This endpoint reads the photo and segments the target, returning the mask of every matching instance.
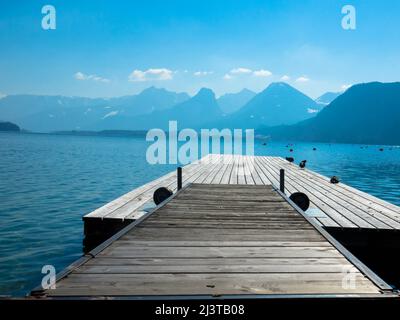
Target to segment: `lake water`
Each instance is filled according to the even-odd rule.
[[[148,144],[144,138],[125,137],[75,136],[0,133],[0,295],[24,295],[33,287],[40,283],[42,265],[53,264],[58,272],[80,256],[82,252],[83,225],[81,217],[85,214],[125,193],[170,171],[175,169],[175,165],[150,165],[146,162],[145,154]],[[327,176],[338,175],[343,182],[400,206],[400,148],[385,146],[383,152],[379,151],[380,146],[368,146],[336,144],[298,143],[293,146],[294,152],[290,153],[284,142],[272,142],[265,146],[260,142],[256,142],[255,153],[259,155],[292,156],[298,161],[306,159],[309,168]]]

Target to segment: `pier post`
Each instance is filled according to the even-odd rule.
[[[177,170],[177,190],[180,190],[182,187],[182,167],[178,167]]]
[[[280,169],[280,191],[283,193],[285,193],[285,171],[284,169]]]

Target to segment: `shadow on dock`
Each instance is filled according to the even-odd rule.
[[[360,260],[377,274],[390,285],[396,289],[400,288],[400,257],[398,253],[400,250],[400,230],[365,229],[325,227],[325,229],[338,241]]]
[[[92,250],[105,241],[134,221],[135,220],[129,219],[124,220],[120,219],[98,219],[84,218],[84,230],[83,249],[83,253],[85,254]]]

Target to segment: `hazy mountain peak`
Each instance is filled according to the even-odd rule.
[[[304,96],[306,96],[306,95],[297,89],[290,85],[284,82],[272,82],[272,83],[268,85],[265,89],[255,96],[255,98],[259,97],[260,96],[279,95],[296,94],[300,94]],[[309,98],[308,95],[307,98]]]
[[[268,125],[291,124],[307,119],[315,115],[319,108],[316,102],[298,90],[284,82],[274,82],[261,92],[256,95],[238,111],[230,116],[226,120],[238,127],[257,128],[263,125]]]
[[[153,99],[157,97],[176,96],[177,98],[176,104],[177,103],[181,102],[190,98],[190,97],[187,93],[183,92],[176,92],[168,90],[164,88],[159,88],[154,86],[150,86],[142,91],[136,96],[141,97],[147,97]]]
[[[147,93],[160,92],[164,92],[167,90],[163,88],[158,88],[154,86],[149,86],[151,87],[146,88],[139,93],[140,94]]]
[[[198,92],[197,94],[210,94],[214,95],[214,93],[212,89],[206,87],[202,87]]]
[[[142,91],[137,95],[141,96],[146,95],[148,96],[166,94],[180,94],[172,91],[170,91],[164,88],[159,88],[154,86],[150,86]]]
[[[290,85],[284,82],[273,82],[269,84],[269,86],[263,91],[267,90],[276,89],[289,89],[298,90],[296,89]]]
[[[315,100],[318,103],[323,105],[327,105],[330,103],[343,93],[344,92],[326,92]]]
[[[246,88],[243,88],[242,90],[237,93],[242,94],[255,94],[253,95],[257,94],[253,91]]]
[[[215,94],[212,89],[206,88],[201,88],[198,92],[194,97],[201,98],[215,99]]]
[[[225,114],[229,114],[237,111],[242,107],[256,95],[256,93],[246,88],[243,88],[242,90],[236,93],[227,93],[223,95],[218,98],[218,103],[221,109]]]
[[[302,94],[303,94],[302,92],[293,87],[289,84],[285,82],[273,82],[266,88],[265,88],[264,92],[290,92],[288,91],[298,92]]]

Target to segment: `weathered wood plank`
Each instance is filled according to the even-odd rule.
[[[297,248],[287,247],[278,248],[276,247],[253,247],[249,248],[237,247],[211,247],[207,248],[203,247],[199,247],[195,249],[186,247],[165,247],[159,248],[137,247],[132,247],[117,243],[115,245],[108,248],[98,255],[100,256],[121,257],[149,257],[182,258],[215,258],[219,257],[223,258],[228,257],[258,257],[303,258],[321,257],[326,258],[333,258],[342,256],[338,251],[331,247],[295,247]]]
[[[224,232],[220,229],[203,229],[198,231],[205,230],[208,234],[204,232],[199,233],[192,230],[189,232],[181,228],[151,228],[159,233],[157,234],[153,234],[147,231],[145,232],[138,231],[135,235],[125,235],[123,239],[128,239],[133,240],[137,239],[148,240],[161,240],[166,241],[171,240],[171,233],[174,233],[174,239],[179,240],[184,240],[189,239],[197,241],[204,241],[208,240],[217,241],[292,241],[319,241],[323,238],[318,235],[310,235],[305,233],[302,235],[298,232],[294,233],[295,230],[289,230],[286,232],[284,237],[281,230],[269,230],[267,234],[255,234],[253,228],[242,233],[240,229],[230,229],[236,232]]]
[[[145,228],[137,228],[134,232],[124,235],[124,239],[137,239],[141,238],[147,240],[151,239],[156,240],[171,240],[171,234],[174,240],[194,240],[198,241],[211,240],[219,241],[223,240],[234,241],[246,240],[261,241],[290,241],[304,239],[304,241],[319,240],[324,239],[319,233],[311,233],[307,230],[287,230],[283,234],[281,230],[267,230],[269,232],[257,233],[252,229],[230,229],[224,228],[223,230],[213,229],[205,229],[189,228],[185,229],[181,228],[153,228],[147,227]]]
[[[211,229],[221,229],[225,228],[236,229],[240,229],[245,228],[254,232],[257,230],[263,230],[268,233],[271,230],[303,230],[312,229],[312,227],[305,225],[290,225],[286,226],[283,224],[243,224],[243,225],[231,223],[221,223],[217,224],[207,223],[178,223],[148,222],[141,227],[164,228],[185,228]]]
[[[75,271],[81,274],[164,274],[166,273],[175,274],[208,273],[230,274],[228,273],[253,273],[257,274],[270,273],[338,273],[344,273],[351,265],[347,264],[335,264],[331,265],[321,264],[308,264],[304,265],[298,264],[283,264],[261,265],[242,265],[238,264],[234,265],[181,265],[178,263],[174,265],[167,265],[157,266],[141,265],[137,266],[133,265],[84,265]]]
[[[371,293],[379,293],[376,287],[371,286],[369,281],[361,275],[356,277],[357,287],[344,288],[342,284],[343,273],[322,274],[318,273],[291,273],[287,274],[271,273],[269,274],[258,274],[256,278],[253,274],[159,274],[149,274],[145,277],[141,274],[134,275],[130,274],[73,274],[68,277],[68,282],[60,283],[56,290],[51,294],[54,296],[77,295],[171,295],[171,291],[175,295],[199,295],[244,294],[284,294],[288,292],[293,294],[322,293],[330,292],[334,294]]]
[[[298,258],[294,259],[290,258],[210,258],[206,259],[200,258],[183,259],[165,258],[123,258],[101,257],[97,256],[96,259],[90,259],[85,265],[95,266],[100,265],[111,266],[116,265],[161,266],[183,266],[192,265],[199,266],[203,265],[210,266],[221,266],[240,265],[244,266],[246,265],[250,266],[263,265],[345,265],[350,263],[345,257],[331,258]]]
[[[331,247],[331,245],[325,241],[316,241],[312,242],[298,241],[214,241],[210,240],[202,241],[194,241],[188,240],[184,241],[174,240],[168,240],[164,241],[156,240],[152,241],[130,240],[122,239],[119,240],[119,243],[133,247],[201,247],[269,247]]]

